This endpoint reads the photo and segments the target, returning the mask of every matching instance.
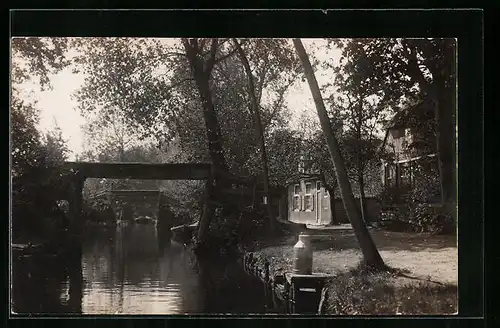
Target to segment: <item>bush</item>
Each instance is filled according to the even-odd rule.
[[[414,173],[413,184],[411,188],[402,188],[390,187],[385,189],[379,196],[380,201],[383,207],[382,218],[393,222],[398,221],[405,222],[405,228],[400,224],[394,223],[393,225],[399,227],[395,230],[412,230],[418,232],[429,232],[435,234],[451,234],[456,232],[456,226],[452,216],[443,209],[432,205],[440,202],[440,191],[439,174],[431,158],[417,163],[413,163]]]
[[[68,182],[71,177],[72,173],[66,174],[53,170],[47,170],[42,167],[30,169],[21,176],[14,177],[12,181],[12,232],[15,239],[23,235],[29,235],[34,237],[47,238],[57,229],[68,226],[68,219],[58,205],[57,201],[67,195],[67,190]]]
[[[444,211],[441,207],[437,207],[427,204],[418,204],[413,204],[410,208],[410,221],[416,228],[418,232],[429,232],[435,234],[452,234],[456,232],[456,227],[455,222],[451,214]]]
[[[265,221],[266,216],[256,210],[249,208],[242,211],[236,208],[228,209],[226,213],[223,213],[222,209],[218,208],[215,212],[209,228],[208,237],[204,245],[200,245],[196,240],[197,249],[203,248],[203,252],[216,253],[221,253],[225,254],[230,253],[237,252],[240,246],[253,242],[257,238],[254,236],[264,236],[267,229],[267,225]]]

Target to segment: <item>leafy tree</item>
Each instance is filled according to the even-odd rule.
[[[82,109],[88,112],[104,106],[122,112],[132,123],[137,125],[141,134],[154,136],[162,150],[177,146],[182,153],[183,160],[205,162],[209,160],[220,169],[227,170],[243,175],[256,173],[257,146],[249,109],[250,101],[245,75],[228,40],[188,39],[177,43],[163,40],[100,39],[81,42],[77,45],[83,52],[78,61],[87,78],[84,86],[77,95]],[[260,63],[258,57],[248,56],[252,67],[258,70],[256,88],[257,97],[272,99],[261,102],[262,123],[265,131],[276,128],[282,120],[284,93],[291,82],[282,77],[280,70],[273,65]],[[247,47],[258,48],[259,43],[255,40],[241,40],[241,46],[250,53]],[[262,97],[263,91],[270,89],[273,97]],[[268,59],[277,61],[271,56],[280,50],[276,45],[274,51]]]
[[[67,42],[67,38],[50,38],[28,37],[16,37],[11,39],[12,61],[12,68],[11,77],[14,84],[19,84],[30,80],[37,79],[42,90],[45,88],[51,88],[50,81],[50,75],[60,71],[69,65],[70,61],[66,58]]]
[[[38,113],[32,105],[27,103],[16,97],[13,96],[11,108],[11,143],[12,173],[14,177],[19,176],[26,172],[31,168],[40,164],[42,153],[42,146],[40,133],[37,129],[38,117]]]
[[[11,140],[12,173],[13,177],[12,186],[12,230],[16,238],[22,233],[30,231],[37,235],[43,234],[45,226],[43,218],[47,216],[54,216],[54,205],[58,195],[54,186],[60,182],[61,176],[57,174],[44,175],[38,170],[52,161],[61,159],[60,155],[65,154],[65,144],[59,138],[57,131],[52,135],[50,132],[45,144],[42,136],[37,129],[39,113],[36,107],[36,102],[31,102],[22,96],[24,89],[21,83],[30,82],[36,83],[43,89],[50,86],[50,75],[59,71],[68,65],[65,56],[66,43],[64,39],[54,38],[12,38],[11,43],[11,60],[12,64],[11,79]]]
[[[410,100],[427,100],[432,104],[436,128],[436,146],[437,150],[442,202],[448,207],[453,216],[456,216],[456,185],[455,174],[456,170],[455,159],[456,129],[455,125],[456,81],[456,39],[449,39],[433,38],[431,39],[374,39],[366,40],[364,48],[364,54],[370,67],[369,77],[372,81],[384,87],[387,92],[388,98],[394,103],[403,104],[403,99]],[[350,47],[348,42],[345,47]]]
[[[11,76],[11,126],[12,172],[14,176],[19,176],[31,168],[42,164],[43,153],[41,135],[36,128],[39,122],[39,112],[36,108],[36,102],[31,102],[23,97],[21,84],[28,81],[37,82],[42,90],[50,86],[49,76],[60,71],[69,64],[65,58],[66,42],[64,38],[31,38],[12,38],[11,43],[11,61],[12,65]]]
[[[53,167],[57,166],[61,164],[68,159],[69,150],[67,146],[67,140],[65,140],[62,134],[62,131],[56,120],[54,119],[52,128],[45,134],[43,149],[44,147],[44,160],[46,165]]]
[[[377,269],[384,269],[385,265],[367,228],[363,221],[353,195],[338,142],[332,130],[330,123],[320,90],[311,65],[309,59],[300,39],[292,39],[303,67],[317,110],[319,119],[335,170],[342,198],[347,215],[353,227],[356,236],[362,251],[365,263],[370,266]]]
[[[136,129],[127,120],[121,112],[104,109],[87,116],[87,121],[82,127],[84,137],[85,151],[87,151],[87,156],[97,159],[101,162],[111,161],[122,162],[126,161],[125,155],[128,150],[139,144],[136,135]]]
[[[271,231],[274,226],[274,216],[269,193],[269,174],[268,155],[266,151],[265,138],[265,132],[261,117],[261,103],[264,83],[266,79],[266,74],[270,69],[269,57],[260,57],[259,60],[264,62],[260,71],[258,79],[259,85],[258,84],[259,90],[256,89],[255,79],[248,59],[239,42],[233,38],[232,40],[242,63],[248,80],[248,93],[250,100],[250,111],[254,119],[255,129],[261,159],[262,173],[262,178],[264,189],[264,193],[268,200],[267,205],[269,221],[271,224]],[[276,47],[273,49],[279,49],[283,51],[283,47]],[[285,60],[292,57],[290,56],[282,58]],[[281,67],[284,65],[276,65]],[[264,40],[263,43],[267,45]]]
[[[342,49],[342,52],[338,67],[334,67],[335,79],[333,84],[335,91],[328,100],[338,117],[342,120],[345,131],[342,146],[344,158],[346,162],[350,178],[355,181],[359,189],[361,214],[364,220],[367,221],[366,212],[365,191],[367,170],[375,163],[379,162],[381,140],[376,136],[381,134],[381,126],[387,120],[388,112],[387,107],[392,99],[389,94],[378,81],[374,82],[370,72],[372,68],[365,52],[365,45],[370,40],[360,39],[351,39],[349,40],[337,40],[333,42]]]

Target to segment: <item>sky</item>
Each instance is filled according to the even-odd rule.
[[[72,153],[70,155],[70,160],[73,160],[77,154],[81,153],[83,147],[84,137],[80,127],[86,122],[77,109],[78,104],[76,100],[72,99],[72,94],[83,84],[84,76],[79,74],[72,73],[71,68],[68,68],[51,77],[52,90],[42,91],[34,84],[24,86],[26,92],[32,93],[37,102],[37,107],[40,111],[40,116],[39,129],[44,132],[52,128],[55,120],[62,130],[63,136],[67,141],[68,147]],[[292,114],[290,118],[291,126],[296,126],[301,118],[306,117],[309,119],[317,121],[317,114],[307,82],[299,81],[291,87],[286,98],[286,103]],[[318,39],[302,39],[305,48],[309,55],[312,55],[322,62],[331,58],[336,64],[340,55],[339,50],[326,51],[324,45],[325,41]],[[317,70],[316,77],[321,87],[330,81],[332,77],[331,73],[323,70]]]

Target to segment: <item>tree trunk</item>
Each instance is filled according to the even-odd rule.
[[[367,222],[368,223],[367,213],[366,206],[366,200],[364,188],[365,188],[364,177],[362,173],[358,175],[358,182],[360,194],[360,206],[362,218],[366,225]]]
[[[204,60],[198,52],[197,46],[197,41],[192,41],[195,43],[191,43],[187,40],[183,38],[183,42],[196,85],[198,89],[202,106],[208,141],[208,148],[212,162],[216,169],[226,171],[229,169],[225,160],[222,146],[220,128],[212,99],[212,94],[209,85],[209,81],[211,74],[211,68],[209,67],[205,68]],[[215,60],[215,58],[211,58],[209,60]]]
[[[214,215],[215,207],[211,202],[211,197],[213,188],[223,188],[229,184],[225,179],[219,179],[215,172],[219,171],[228,172],[228,167],[223,152],[220,128],[212,99],[212,95],[209,84],[212,69],[215,62],[215,56],[217,48],[217,40],[213,38],[210,53],[210,57],[206,63],[199,51],[198,41],[194,39],[190,41],[187,39],[182,39],[187,58],[189,62],[200,97],[207,134],[209,152],[212,162],[213,168],[212,177],[215,179],[207,181],[207,187],[203,212],[200,220],[198,234],[200,245],[206,240],[206,236],[208,232],[210,223]],[[228,215],[231,210],[228,206],[224,206],[222,215]]]
[[[255,94],[255,89],[253,77],[249,63],[247,58],[240,45],[237,40],[233,38],[232,40],[236,48],[245,70],[248,80],[249,95],[251,100],[252,112],[254,119],[257,138],[259,142],[263,175],[264,194],[267,199],[267,210],[269,218],[269,227],[272,232],[275,226],[274,221],[275,219],[272,207],[272,203],[269,191],[269,181],[268,162],[265,144],[264,131],[261,120],[259,107],[260,107]]]
[[[357,89],[358,99],[358,119],[356,129],[357,127],[356,135],[358,143],[358,149],[356,158],[357,162],[357,168],[356,166],[359,191],[360,210],[362,218],[366,225],[367,220],[366,215],[365,197],[364,190],[365,185],[364,182],[364,167],[363,162],[364,158],[362,158],[363,155],[361,143],[362,141],[362,135],[361,130],[363,122],[363,118],[362,114],[363,110],[363,97],[361,91],[361,89],[358,85]]]
[[[435,105],[436,123],[437,123],[436,132],[436,144],[438,152],[438,166],[440,179],[441,199],[443,205],[455,219],[456,217],[456,188],[455,141],[456,137],[455,134],[453,118],[453,102],[448,99],[451,95],[447,92],[443,91],[438,93]]]
[[[445,60],[442,66],[438,67],[432,72],[433,76],[439,76],[433,84],[433,88],[435,99],[436,135],[436,144],[438,152],[438,164],[440,176],[441,192],[441,197],[444,208],[456,219],[456,140],[455,117],[456,95],[456,44],[454,40],[443,45],[444,56]]]
[[[347,215],[353,227],[357,239],[363,254],[364,261],[367,265],[377,269],[384,269],[385,265],[368,230],[363,221],[359,212],[348,177],[338,143],[333,133],[318,84],[308,57],[302,44],[300,39],[292,39],[301,62],[315,103],[322,128],[334,166],[342,198]]]
[[[441,49],[443,52],[442,56],[445,60],[436,64],[429,62],[427,67],[431,72],[433,79],[432,83],[428,82],[423,76],[422,72],[417,64],[418,60],[416,56],[416,51],[412,52],[411,64],[408,69],[408,73],[419,85],[426,95],[431,100],[434,105],[434,110],[436,126],[436,142],[442,206],[456,219],[457,212],[456,207],[456,134],[455,124],[456,96],[456,44],[454,40],[449,44],[443,43]],[[428,56],[430,57],[437,56],[437,52]]]
[[[197,84],[200,91],[204,117],[206,127],[209,146],[209,150],[212,162],[216,168],[224,171],[228,171],[228,167],[224,155],[222,146],[220,128],[214,106],[212,100],[212,95],[209,88],[209,83],[208,79],[203,77],[204,78],[199,78]]]

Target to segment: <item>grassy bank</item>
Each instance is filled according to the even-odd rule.
[[[450,284],[444,284],[407,278],[391,271],[374,273],[359,267],[346,273],[341,273],[331,280],[327,286],[326,302],[323,311],[328,314],[345,315],[433,315],[452,314],[457,312],[458,306],[458,290],[456,285]],[[412,274],[408,272],[403,274]]]
[[[394,270],[375,273],[366,270],[359,264],[362,256],[352,231],[339,231],[313,239],[312,244],[314,252],[313,271],[332,274],[336,276],[327,286],[324,313],[347,315],[393,314],[449,314],[457,312],[458,306],[457,272],[458,266],[458,258],[455,237],[441,236],[433,236],[426,234],[395,233],[379,230],[372,231],[372,235],[386,264]],[[293,246],[296,241],[295,235],[268,242],[255,243],[252,250],[258,266],[263,267],[265,262],[269,262],[270,277],[292,271],[293,261]]]

